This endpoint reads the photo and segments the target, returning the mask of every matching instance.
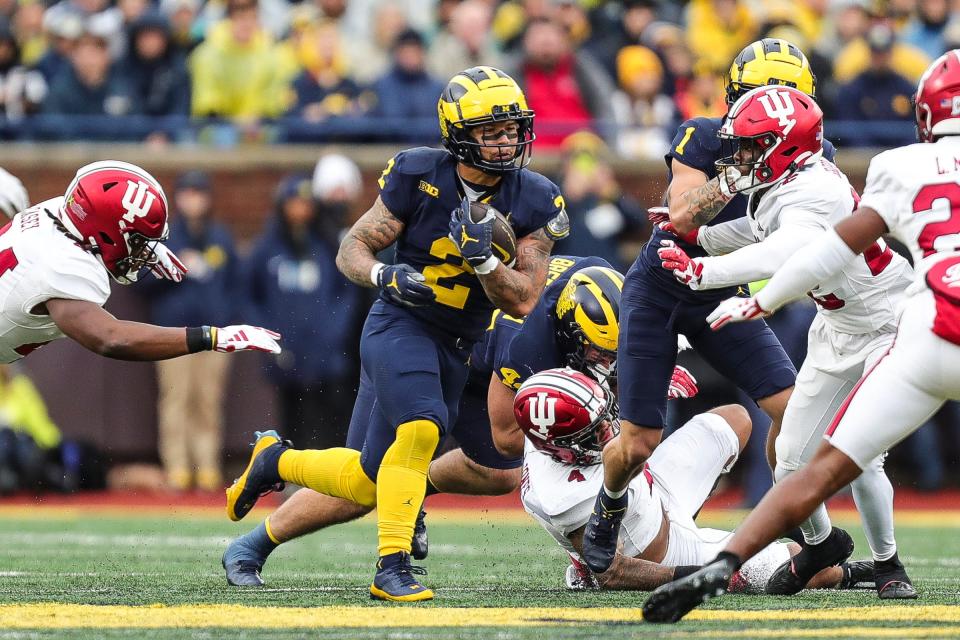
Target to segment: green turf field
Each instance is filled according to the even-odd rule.
[[[203,514],[172,510],[168,517],[154,510],[144,517],[118,515],[118,511],[67,514],[46,509],[0,513],[0,640],[11,638],[227,638],[267,640],[294,638],[478,638],[503,640],[517,638],[875,638],[960,637],[960,530],[955,513],[914,518],[902,513],[897,526],[901,555],[911,569],[922,596],[915,604],[880,604],[872,592],[808,592],[790,599],[738,596],[723,597],[677,626],[650,626],[639,621],[643,593],[571,593],[562,588],[563,556],[544,533],[518,514],[429,514],[431,544],[426,583],[438,592],[435,602],[421,605],[387,605],[370,602],[367,593],[375,547],[374,522],[368,519],[289,544],[276,552],[264,572],[268,588],[244,591],[225,585],[218,560],[228,537],[245,531],[256,522],[234,524]],[[730,515],[708,516],[705,524],[729,526]],[[859,557],[868,548],[855,527]]]

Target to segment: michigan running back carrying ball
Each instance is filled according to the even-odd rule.
[[[264,489],[288,479],[359,504],[378,507],[379,558],[370,596],[384,600],[413,601],[432,599],[434,593],[419,582],[410,563],[411,540],[416,518],[425,494],[427,469],[441,436],[455,422],[459,401],[466,380],[471,346],[481,336],[495,307],[517,318],[531,312],[545,283],[552,244],[568,234],[568,222],[558,187],[542,176],[525,169],[530,159],[534,116],[516,82],[498,69],[477,66],[453,76],[437,103],[444,151],[420,147],[399,153],[388,163],[380,179],[381,196],[346,235],[336,261],[341,271],[357,285],[380,288],[380,298],[369,312],[361,342],[361,384],[352,420],[366,427],[363,451],[341,448],[318,451],[292,451],[283,446],[275,432],[259,434],[248,468],[227,492],[227,513],[234,521],[244,516]],[[471,220],[469,202],[483,201],[507,217],[518,238],[516,266],[510,269],[492,253],[493,213],[477,223]],[[377,253],[396,242],[396,265],[384,265],[376,260]],[[365,473],[364,467],[378,469],[374,478]]]
[[[627,486],[660,441],[666,413],[666,391],[676,360],[677,334],[685,334],[696,351],[718,372],[741,387],[773,420],[768,441],[768,458],[773,468],[772,442],[776,435],[797,373],[772,331],[763,323],[731,325],[718,332],[709,331],[705,318],[722,299],[743,293],[737,286],[697,293],[678,283],[669,272],[661,268],[657,253],[661,240],[677,240],[658,229],[627,274],[623,292],[618,370],[622,431],[604,452],[604,485],[597,498],[594,513],[584,535],[584,558],[594,571],[603,573],[614,559],[621,518],[627,512]],[[747,202],[730,170],[720,171],[715,164],[721,155],[719,134],[722,118],[695,118],[682,124],[666,157],[669,168],[669,219],[681,237],[703,225],[720,223],[744,216]],[[756,86],[779,85],[792,87],[813,96],[816,82],[806,58],[797,47],[783,40],[765,39],[749,45],[734,59],[727,88],[727,102],[732,105],[740,96]],[[691,256],[704,256],[702,247],[680,241],[679,245]],[[834,150],[829,142],[824,142],[824,157],[832,159]]]

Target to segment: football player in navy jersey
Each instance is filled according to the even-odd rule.
[[[614,558],[620,524],[626,509],[627,486],[660,441],[665,419],[665,392],[676,360],[677,334],[685,334],[694,348],[714,369],[740,386],[773,419],[767,443],[767,455],[772,469],[775,464],[774,443],[797,372],[773,333],[765,323],[728,324],[722,331],[710,331],[705,318],[721,300],[737,295],[747,295],[746,286],[695,292],[677,282],[670,272],[661,268],[657,252],[663,239],[673,240],[693,257],[706,255],[695,242],[697,227],[732,220],[746,213],[747,198],[739,191],[752,176],[741,176],[734,166],[719,173],[716,163],[721,157],[721,141],[718,134],[723,118],[694,118],[681,124],[666,157],[669,182],[666,198],[673,232],[657,229],[627,274],[623,294],[623,312],[620,319],[624,338],[619,344],[618,375],[622,425],[621,433],[604,451],[604,483],[584,535],[584,558],[595,573],[606,570]],[[726,89],[728,106],[752,88],[767,85],[792,86],[813,97],[816,83],[806,56],[795,46],[780,39],[765,39],[752,43],[741,51],[732,64]],[[827,140],[823,143],[824,156],[832,161],[835,149]]]
[[[310,452],[288,449],[273,431],[259,434],[248,468],[227,492],[227,513],[234,521],[243,517],[263,490],[287,480],[363,505],[378,507],[379,560],[370,593],[373,598],[409,602],[431,599],[434,593],[419,582],[409,557],[414,526],[425,493],[427,469],[441,437],[455,421],[466,378],[471,347],[482,335],[494,308],[518,317],[531,312],[544,286],[552,243],[568,234],[568,222],[558,187],[529,169],[534,117],[516,81],[493,67],[474,67],[452,77],[437,103],[443,150],[417,148],[402,152],[389,161],[380,178],[381,195],[346,235],[337,257],[338,268],[356,284],[381,290],[368,316],[361,340],[361,382],[352,420],[365,436],[361,452],[347,447]],[[483,202],[506,215],[518,238],[516,265],[511,269],[495,256],[492,249],[493,211],[477,223],[470,217],[470,202]],[[375,255],[395,243],[396,265],[380,264]]]
[[[570,366],[603,380],[608,378],[615,359],[619,332],[617,321],[623,277],[603,259],[591,257],[553,256],[548,265],[547,285],[536,306],[524,320],[494,310],[482,339],[475,344],[470,357],[470,376],[460,402],[456,423],[447,433],[460,446],[431,461],[427,476],[427,493],[457,493],[475,495],[501,495],[518,488],[523,451],[523,435],[512,412],[515,390],[532,374],[548,368]],[[307,489],[301,490],[251,532],[233,541],[224,554],[223,562],[229,583],[238,586],[261,586],[260,569],[276,545],[332,525],[355,519],[371,511],[373,505],[363,505]],[[670,383],[669,397],[692,397],[697,391],[695,379],[682,367],[678,367]],[[347,446],[359,449],[364,445],[365,433],[356,422],[352,423]],[[425,539],[420,541],[420,558],[426,555]]]

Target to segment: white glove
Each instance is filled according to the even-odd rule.
[[[695,397],[698,393],[697,381],[690,371],[684,367],[676,365],[668,387],[667,399],[687,399]]]
[[[279,333],[258,327],[247,325],[234,325],[221,328],[217,328],[214,343],[214,351],[225,352],[247,351],[251,350],[268,352],[274,354],[278,354],[282,351],[278,343],[281,338]]]
[[[711,329],[716,330],[731,322],[741,322],[751,320],[760,316],[770,315],[760,307],[754,296],[748,298],[738,297],[728,298],[719,304],[714,311],[707,316],[706,320],[710,325]]]
[[[176,282],[181,282],[188,271],[186,267],[173,252],[168,249],[163,243],[158,242],[153,250],[158,261],[149,268],[152,274],[159,279],[166,279]]]
[[[755,184],[751,174],[743,174],[734,166],[727,166],[718,175],[719,184],[722,194],[728,198],[732,198],[739,193],[748,193],[764,186],[763,183]]]
[[[697,259],[691,259],[673,240],[660,240],[661,247],[658,251],[658,256],[661,260],[661,266],[671,272],[679,282],[686,285],[693,290],[699,290],[702,278],[703,263]]]

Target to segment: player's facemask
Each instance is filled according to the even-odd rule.
[[[741,175],[748,175],[752,177],[751,188],[762,186],[772,186],[774,173],[767,161],[780,142],[780,138],[770,133],[765,133],[755,137],[739,137],[731,136],[720,133],[721,157],[715,164],[718,172],[722,174],[726,169],[732,167],[738,170]]]
[[[121,259],[116,262],[117,277],[132,282],[136,282],[141,270],[156,264],[158,260],[156,249],[160,239],[149,238],[139,233],[128,233],[129,256]]]

